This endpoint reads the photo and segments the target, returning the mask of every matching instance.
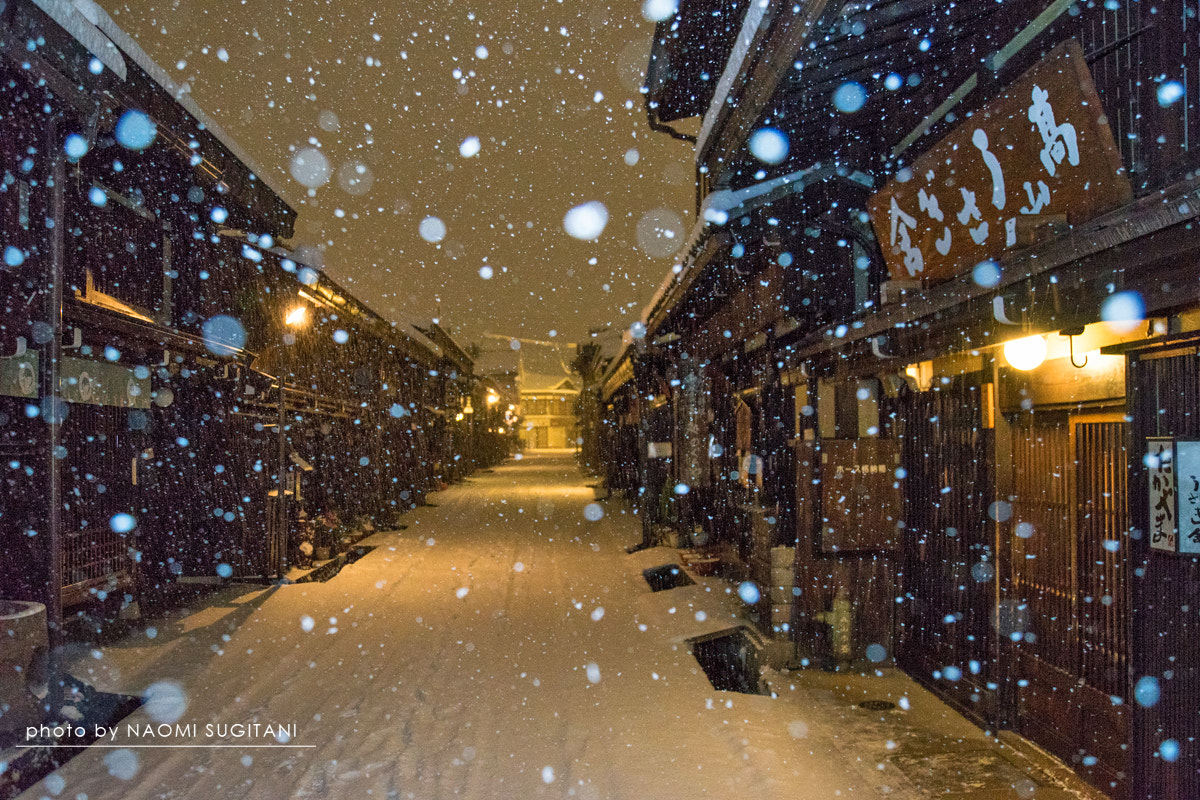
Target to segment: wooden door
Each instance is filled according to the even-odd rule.
[[[1013,427],[1013,450],[1016,496],[1010,554],[1012,626],[1001,632],[1008,637],[1016,689],[1016,726],[1019,732],[1057,754],[1095,785],[1116,797],[1124,795],[1125,748],[1129,736],[1126,716],[1129,592],[1125,566],[1129,524],[1126,472],[1127,424],[1120,415],[1063,415],[1046,415],[1032,424]]]
[[[993,430],[984,425],[984,393],[979,384],[963,379],[936,391],[912,393],[903,408],[902,463],[907,472],[906,524],[902,532],[900,627],[897,657],[901,667],[981,724],[991,725],[998,717],[999,688],[992,622],[996,574],[993,529],[988,519],[994,479],[991,460]]]

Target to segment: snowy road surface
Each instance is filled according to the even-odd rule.
[[[235,591],[199,614],[159,622],[154,641],[141,633],[76,660],[72,672],[106,690],[140,694],[154,684],[153,700],[119,725],[117,735],[95,745],[24,794],[23,798],[304,798],[697,798],[922,797],[894,767],[838,736],[832,695],[797,701],[715,691],[688,652],[685,639],[735,625],[740,602],[718,579],[652,595],[640,571],[675,558],[674,550],[625,552],[641,535],[636,519],[612,499],[597,522],[584,517],[592,496],[569,457],[542,457],[512,462],[431,497],[432,504],[406,516],[407,530],[373,535],[377,548],[329,582]],[[231,738],[237,723],[272,725],[272,733]],[[163,722],[171,723],[170,736],[145,735]],[[295,733],[289,740],[272,734],[279,725]]]

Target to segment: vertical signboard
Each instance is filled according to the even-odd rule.
[[[1178,480],[1178,553],[1200,555],[1200,441],[1177,441],[1176,446],[1176,472]]]
[[[1175,553],[1177,549],[1177,486],[1174,458],[1174,442],[1170,439],[1148,439],[1145,463],[1148,469],[1150,544],[1153,550]]]

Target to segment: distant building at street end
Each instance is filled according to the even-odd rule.
[[[546,375],[524,371],[520,377],[520,414],[523,420],[520,435],[524,447],[531,450],[575,448],[578,434],[574,407],[580,392],[579,382],[573,377],[561,375]]]

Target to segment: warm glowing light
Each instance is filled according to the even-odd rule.
[[[933,361],[923,361],[914,364],[908,365],[905,370],[905,375],[913,380],[920,391],[926,391],[930,389],[933,381]]]
[[[297,326],[305,324],[307,320],[307,307],[303,306],[297,306],[289,310],[285,318],[286,324],[290,326]]]
[[[1045,338],[1039,334],[1024,338],[1007,342],[1003,346],[1004,356],[1010,365],[1019,370],[1025,371],[1034,369],[1043,363],[1047,354],[1047,343]]]
[[[489,406],[495,405],[500,399],[499,395],[493,392],[489,392],[486,399]]]

